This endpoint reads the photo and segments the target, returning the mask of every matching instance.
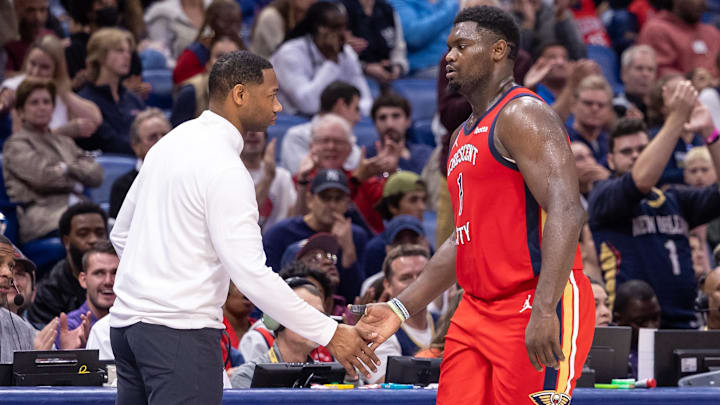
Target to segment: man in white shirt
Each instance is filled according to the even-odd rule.
[[[420,350],[426,348],[430,345],[434,331],[434,317],[424,308],[408,319],[401,326],[396,333],[378,347],[376,353],[381,362],[380,366],[377,371],[372,373],[367,381],[371,383],[379,383],[384,382],[388,356],[413,356]],[[383,271],[385,278],[383,282],[384,289],[388,292],[390,297],[396,297],[420,276],[429,258],[429,252],[423,245],[399,245],[390,250],[383,264]]]
[[[222,399],[222,362],[219,342],[222,329],[222,306],[226,298],[230,279],[247,298],[279,322],[302,336],[327,347],[352,377],[356,375],[355,368],[365,371],[362,361],[372,369],[377,358],[353,328],[336,323],[298,298],[282,280],[266,266],[258,220],[258,211],[252,178],[239,157],[243,147],[242,133],[249,131],[264,132],[282,108],[277,98],[277,79],[269,61],[245,51],[238,51],[219,57],[209,76],[210,109],[197,118],[178,126],[151,149],[119,212],[111,237],[121,260],[115,283],[116,301],[111,310],[110,335],[118,373],[118,404],[151,403],[220,404]]]

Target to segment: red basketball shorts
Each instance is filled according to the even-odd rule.
[[[538,404],[568,404],[583,367],[593,339],[595,319],[595,309],[593,295],[589,281],[581,271],[573,271],[565,288],[557,310],[560,322],[560,342],[565,358],[558,370],[546,368],[541,372],[535,371],[529,360],[525,343],[525,330],[530,317],[535,290],[522,291],[501,300],[486,302],[465,294],[452,320],[447,336],[436,404],[443,405],[495,404],[500,405]]]

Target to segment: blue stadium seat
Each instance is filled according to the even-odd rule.
[[[381,93],[381,89],[379,83],[374,79],[368,76],[365,76],[367,82],[370,90],[371,95],[373,100],[377,99],[380,95]]]
[[[432,120],[437,108],[437,96],[436,81],[431,79],[398,79],[393,82],[392,86],[394,90],[408,99],[412,106],[412,117],[413,121],[418,120]]]
[[[433,211],[425,211],[423,219],[423,227],[425,231],[427,240],[434,245],[437,225],[437,213]]]
[[[410,133],[410,140],[415,143],[425,144],[434,147],[436,146],[435,136],[432,130],[432,119],[428,120],[424,119],[413,122]]]
[[[143,70],[142,75],[144,81],[150,84],[152,88],[147,100],[146,101],[146,105],[156,107],[164,110],[168,110],[172,108],[173,96],[172,70],[168,69],[155,69],[151,70]]]
[[[156,70],[167,69],[167,62],[165,57],[162,52],[155,49],[147,48],[139,54],[143,71],[148,70]]]
[[[379,138],[375,127],[371,119],[365,117],[354,127],[353,131],[356,138],[356,143],[359,147],[374,145]]]
[[[289,128],[310,121],[307,117],[284,114],[280,113],[277,117],[277,120],[273,126],[268,127],[267,133],[268,137],[267,142],[273,139],[277,139],[275,149],[276,147],[276,162],[280,162],[282,139]]]
[[[86,190],[91,200],[99,205],[106,211],[109,209],[109,201],[111,188],[114,181],[119,177],[123,175],[135,167],[136,163],[136,159],[125,155],[120,155],[106,154],[98,157],[96,160],[104,169],[104,175],[102,184],[96,188],[90,188]]]
[[[22,250],[25,255],[36,264],[37,271],[36,280],[42,279],[45,275],[49,273],[53,266],[59,261],[66,257],[66,250],[59,237],[44,238],[31,241],[22,245]]]
[[[617,54],[611,48],[595,45],[587,45],[587,57],[599,64],[602,69],[603,74],[607,79],[612,87],[614,94],[622,93],[623,89],[623,86],[620,79],[620,66]]]
[[[2,174],[2,155],[0,155],[0,212],[5,216],[5,226],[4,235],[14,243],[19,244],[18,224],[17,213],[17,204],[11,202],[6,192],[4,181],[4,177]]]

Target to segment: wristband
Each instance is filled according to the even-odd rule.
[[[720,138],[720,132],[716,129],[715,129],[712,134],[711,136],[706,139],[706,143],[708,146],[713,144],[717,142]]]
[[[388,305],[395,314],[400,318],[402,324],[406,319],[401,311],[394,302],[390,301],[387,302]]]
[[[403,304],[398,298],[394,298],[390,300],[391,308],[394,306],[400,311],[402,315],[401,319],[404,321],[410,318],[410,316],[409,312]]]

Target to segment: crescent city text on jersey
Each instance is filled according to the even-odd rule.
[[[455,153],[450,161],[448,171],[448,175],[462,162],[472,162],[472,165],[475,165],[475,161],[478,150],[473,144],[467,144],[460,147]]]

